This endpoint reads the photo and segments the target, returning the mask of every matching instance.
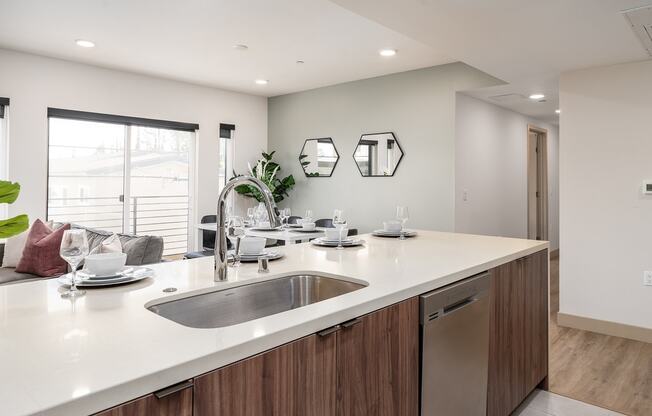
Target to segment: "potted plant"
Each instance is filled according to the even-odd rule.
[[[29,227],[29,220],[27,215],[23,214],[11,218],[0,220],[0,239],[5,239],[21,233]],[[0,181],[0,203],[12,204],[18,198],[20,191],[20,184],[7,181]]]
[[[295,180],[291,174],[282,179],[278,179],[277,175],[280,170],[280,165],[272,160],[275,150],[270,153],[262,152],[262,158],[257,161],[254,167],[248,164],[249,174],[265,183],[273,194],[274,200],[277,203],[289,196],[289,192],[295,184]],[[255,187],[246,184],[235,187],[236,192],[244,196],[254,198],[259,202],[263,202],[262,194]],[[233,177],[243,176],[233,171]]]

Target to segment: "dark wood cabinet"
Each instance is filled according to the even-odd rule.
[[[340,416],[368,415],[414,416],[418,415],[418,362],[419,346],[418,299],[414,298],[347,322],[315,335],[309,336],[196,378],[194,416]]]
[[[194,416],[256,416],[260,415],[311,416],[330,415],[334,414],[335,395],[336,334],[325,336],[311,335],[196,378]]]
[[[191,383],[187,383],[185,388],[179,390],[173,389],[168,393],[160,392],[164,394],[157,393],[151,394],[115,407],[97,414],[95,416],[193,416],[193,389]]]
[[[337,336],[337,416],[414,416],[418,415],[419,391],[419,307],[418,298],[413,298],[380,310],[343,325]]]
[[[103,416],[413,416],[419,415],[419,353],[420,349],[419,298],[415,297],[390,306],[197,377],[190,383],[177,385],[97,414]],[[487,416],[508,416],[538,384],[545,386],[548,372],[548,251],[542,251],[491,269],[491,290]]]
[[[491,416],[507,416],[519,405],[536,386],[545,381],[548,369],[548,251],[541,251],[498,267],[492,271],[488,391],[487,414]]]

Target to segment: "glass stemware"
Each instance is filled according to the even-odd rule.
[[[254,224],[255,208],[251,207],[247,209],[247,213],[248,223],[249,226],[253,226]]]
[[[282,223],[283,224],[284,222],[284,228],[289,228],[289,218],[291,215],[291,209],[289,208],[285,208],[280,211],[280,215]]]
[[[338,245],[336,249],[341,250],[344,248],[342,244],[343,237],[343,233],[345,229],[346,221],[343,215],[343,210],[339,209],[335,209],[332,218],[333,226],[339,230],[338,235]]]
[[[74,298],[82,296],[87,292],[76,288],[77,280],[77,269],[79,265],[89,253],[89,249],[86,231],[81,229],[75,229],[73,230],[66,230],[63,235],[60,248],[60,255],[70,266],[72,270],[71,277],[71,283],[68,290],[60,295],[64,298]]]
[[[400,234],[400,238],[401,240],[405,240],[405,225],[407,222],[409,218],[409,211],[407,206],[397,206],[396,213],[396,219],[401,222],[402,225]]]

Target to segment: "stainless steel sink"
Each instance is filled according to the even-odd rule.
[[[146,308],[161,316],[188,327],[199,328],[217,328],[233,325],[305,306],[361,289],[367,285],[329,277],[311,274],[288,276],[270,280],[202,294],[158,304]]]

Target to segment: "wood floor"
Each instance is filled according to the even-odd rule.
[[[559,307],[559,259],[554,259],[550,263],[551,305],[550,336],[551,340],[550,361],[550,391],[574,399],[633,416],[652,416],[652,344],[641,342],[574,329],[556,326],[557,314]]]

